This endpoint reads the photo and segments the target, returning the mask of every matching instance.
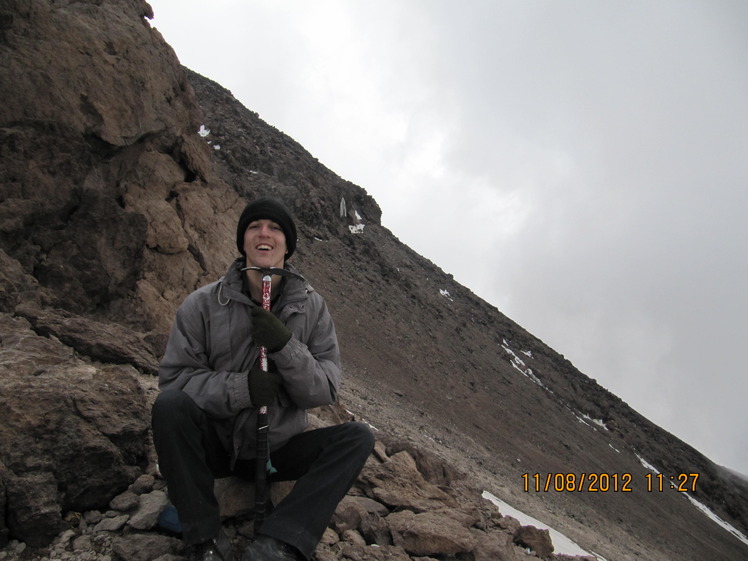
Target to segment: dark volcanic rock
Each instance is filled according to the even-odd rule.
[[[124,366],[90,364],[77,359],[71,350],[55,340],[36,336],[24,319],[0,316],[0,350],[4,359],[0,366],[0,380],[3,390],[0,399],[3,421],[0,427],[0,459],[4,465],[3,478],[7,493],[8,527],[12,535],[32,545],[44,545],[62,528],[62,512],[88,510],[105,506],[113,495],[126,488],[146,463],[146,438],[149,425],[145,397],[134,369]]]

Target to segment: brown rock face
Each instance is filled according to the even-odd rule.
[[[12,56],[3,58],[3,77],[12,80],[12,88],[3,83],[4,102],[0,111],[2,122],[15,121],[54,124],[65,130],[83,135],[84,139],[115,147],[130,146],[142,140],[144,136],[167,132],[178,136],[191,130],[194,123],[184,116],[194,109],[192,98],[185,94],[189,87],[173,52],[166,47],[159,33],[150,28],[146,18],[153,15],[150,6],[144,0],[122,0],[114,2],[51,2],[43,0],[8,0],[2,5],[6,21],[2,45]]]
[[[162,284],[181,285],[186,281],[196,284],[205,271],[197,269],[188,250],[195,251],[196,243],[189,238],[215,226],[209,213],[193,212],[193,206],[210,202],[209,207],[229,212],[236,199],[215,202],[203,183],[210,169],[208,148],[194,135],[200,123],[199,111],[187,79],[174,54],[144,17],[152,15],[148,4],[141,1],[55,3],[37,0],[7,2],[0,71],[0,124],[0,171],[2,175],[0,226],[4,250],[21,265],[23,271],[33,276],[56,305],[76,313],[97,314],[147,328],[151,319],[162,323],[160,305],[170,309]],[[175,256],[188,254],[191,267]],[[183,212],[195,217],[182,224]],[[212,266],[207,256],[199,266]]]
[[[139,474],[146,457],[146,439],[149,423],[146,414],[144,393],[139,384],[136,371],[130,366],[94,365],[76,358],[69,348],[52,339],[37,337],[25,320],[4,315],[0,319],[0,336],[3,361],[0,365],[0,379],[3,389],[0,398],[3,421],[0,427],[0,447],[2,451],[3,479],[7,489],[7,527],[13,535],[32,545],[44,545],[62,529],[62,513],[71,510],[80,512],[106,505],[112,495],[122,490]]]
[[[146,264],[159,265],[147,252],[169,255],[180,249],[189,256],[187,240],[168,234],[174,223],[183,231],[174,200],[183,192],[191,200],[190,183],[200,183],[209,168],[206,147],[192,139],[200,114],[183,71],[174,54],[145,20],[151,10],[146,2],[57,2],[5,1],[0,8],[0,313],[0,410],[4,411],[0,435],[0,459],[7,519],[0,520],[4,532],[35,546],[45,544],[62,528],[62,513],[102,507],[133,480],[145,465],[149,410],[137,370],[154,373],[157,360],[150,342],[124,325],[147,328],[151,316],[164,323],[161,307],[171,310],[158,278],[173,282],[170,275],[146,274]],[[180,285],[187,272],[179,270]]]

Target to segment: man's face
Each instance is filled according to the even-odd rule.
[[[280,226],[274,221],[267,219],[260,219],[250,223],[244,234],[244,249],[246,256],[246,265],[264,268],[274,267],[279,268],[283,267],[287,250],[285,235]]]

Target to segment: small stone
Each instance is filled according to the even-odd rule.
[[[335,544],[339,542],[340,538],[337,532],[336,532],[330,528],[326,528],[321,540],[320,539],[320,543],[330,546]]]
[[[133,510],[139,506],[139,496],[133,492],[128,490],[113,498],[109,504],[111,509],[121,512],[125,512]]]
[[[162,491],[153,491],[139,497],[139,505],[137,511],[133,514],[128,523],[131,527],[141,530],[147,530],[153,528],[157,524],[159,516],[169,503],[167,495]]]
[[[80,536],[73,540],[72,545],[73,551],[78,552],[89,550],[92,548],[92,542],[90,536],[84,535]]]
[[[130,516],[125,514],[116,517],[110,518],[105,518],[94,527],[94,532],[114,532],[118,531],[124,527],[127,522]]]
[[[350,543],[364,547],[366,546],[366,542],[359,532],[351,529],[344,531],[341,535],[341,540]]]
[[[142,495],[150,492],[154,489],[154,485],[155,479],[153,475],[147,474],[143,474],[132,484],[130,486],[128,490],[137,495]]]
[[[100,511],[96,510],[87,511],[83,514],[83,518],[85,522],[90,525],[96,524],[102,520],[102,515]]]

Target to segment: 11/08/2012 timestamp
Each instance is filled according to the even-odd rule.
[[[631,492],[635,490],[634,476],[629,473],[549,473],[545,474],[535,473],[523,473],[523,492]],[[699,477],[699,473],[685,473],[669,476],[659,473],[644,475],[644,489],[648,492],[662,492],[668,488],[682,492],[695,492],[697,481]]]

